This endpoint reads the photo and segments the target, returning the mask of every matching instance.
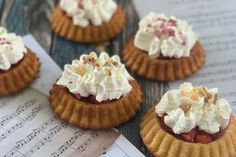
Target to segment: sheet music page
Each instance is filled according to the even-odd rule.
[[[203,46],[206,51],[206,62],[202,69],[190,78],[183,80],[170,83],[170,88],[177,88],[182,83],[187,81],[191,82],[195,85],[203,85],[209,87],[217,87],[221,96],[224,97],[230,101],[232,105],[235,104],[236,96],[236,0],[228,0],[224,1],[220,0],[149,0],[145,2],[145,7],[143,7],[143,0],[134,0],[137,9],[141,17],[145,16],[149,11],[153,11],[159,13],[164,13],[168,15],[172,15],[186,20],[193,26],[193,30],[198,33],[199,39]],[[236,111],[236,104],[234,108]]]
[[[31,87],[18,94],[2,98],[0,98],[0,156],[12,157],[19,156],[36,156],[34,157],[43,156],[64,157],[68,156],[85,157],[89,156],[93,157],[97,156],[108,157],[116,157],[117,153],[121,157],[144,157],[144,155],[131,144],[126,138],[116,131],[112,130],[95,131],[82,129],[69,125],[55,117],[54,113],[51,111],[47,96],[52,86],[60,76],[62,71],[30,34],[28,35],[23,38],[25,45],[36,53],[42,64],[39,76],[32,85]]]
[[[2,106],[0,110],[0,152],[1,156],[6,157],[16,157],[14,156],[31,157],[47,156],[54,157],[67,156],[76,157],[85,157],[89,156],[94,157],[104,152],[117,138],[120,134],[112,129],[98,131],[81,129],[74,127],[58,119],[52,112],[46,95],[32,88],[28,88],[27,90],[15,96],[14,100]],[[1,98],[0,103],[1,105]]]

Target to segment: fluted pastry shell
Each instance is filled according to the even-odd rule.
[[[140,134],[143,141],[146,146],[151,153],[156,157],[236,157],[236,122],[235,117],[231,116],[230,122],[228,127],[224,131],[222,136],[218,139],[208,144],[192,143],[186,142],[178,139],[161,128],[161,127],[153,106],[146,114],[143,119],[140,125]]]
[[[20,91],[27,87],[34,81],[36,77],[39,72],[40,64],[39,60],[35,54],[29,49],[27,49],[27,52],[22,60],[16,65],[12,67],[7,71],[2,73],[0,73],[0,96],[4,96],[19,92]]]
[[[128,121],[130,119],[135,116],[135,115],[140,109],[142,98],[142,94],[139,86],[137,82],[133,80],[129,82],[132,86],[132,90],[125,96],[123,96],[119,99],[106,104],[100,104],[98,105],[83,101],[77,99],[72,96],[66,87],[61,86],[55,84],[49,95],[49,99],[52,109],[59,117],[68,122],[79,127],[85,128],[96,129],[111,128],[119,125],[124,122]]]
[[[193,48],[191,50],[190,56],[188,57],[184,57],[179,59],[151,58],[148,54],[148,53],[138,48],[134,45],[134,39],[130,39],[132,40],[129,40],[123,52],[123,58],[124,62],[129,69],[139,75],[149,79],[161,81],[171,81],[183,79],[192,75],[200,69],[203,65],[205,61],[205,52],[201,45],[199,41],[197,41]]]
[[[53,13],[52,18],[51,26],[54,32],[58,34],[60,36],[68,40],[70,40],[83,43],[95,43],[107,41],[115,37],[120,33],[121,33],[124,27],[125,23],[125,16],[121,8],[119,6],[110,21],[106,23],[102,23],[102,25],[96,26],[90,24],[86,27],[82,27],[74,25],[72,20],[62,9],[59,5],[58,5]]]

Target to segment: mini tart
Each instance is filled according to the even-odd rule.
[[[119,6],[110,21],[99,26],[95,26],[91,24],[89,26],[85,27],[81,27],[74,25],[72,19],[67,15],[66,14],[59,5],[58,5],[53,13],[52,18],[51,26],[54,32],[66,39],[78,42],[85,43],[95,43],[107,41],[115,37],[120,33],[121,33],[124,27],[125,23],[125,16],[121,8]]]
[[[147,147],[150,152],[156,157],[236,157],[236,122],[235,117],[231,116],[230,122],[228,126],[224,131],[222,136],[218,139],[208,144],[191,143],[183,141],[178,139],[161,128],[159,120],[157,118],[154,107],[152,107],[146,114],[143,119],[140,125],[140,134],[142,139],[144,143]]]
[[[0,96],[6,96],[11,94],[16,93],[22,90],[27,87],[34,81],[36,77],[39,72],[40,64],[39,60],[35,54],[29,49],[27,49],[27,53],[25,54],[23,59],[18,63],[17,64],[10,68],[10,70],[4,72],[0,72]]]
[[[205,52],[201,45],[199,41],[197,41],[193,48],[191,50],[190,56],[188,57],[184,57],[179,59],[163,58],[151,58],[148,54],[148,53],[138,48],[134,45],[134,39],[130,39],[132,40],[129,40],[124,50],[123,55],[123,59],[127,67],[132,71],[136,73],[141,76],[145,77],[152,80],[165,81],[171,81],[183,79],[192,75],[200,69],[203,65],[205,61]]]
[[[135,80],[129,81],[133,89],[125,96],[123,96],[119,99],[106,104],[98,104],[100,105],[93,104],[76,99],[68,90],[67,88],[59,85],[55,84],[50,92],[49,96],[49,100],[53,111],[61,118],[67,122],[76,126],[84,128],[96,129],[111,128],[119,125],[124,122],[126,122],[130,119],[140,110],[140,106],[142,99],[142,94],[139,85]]]

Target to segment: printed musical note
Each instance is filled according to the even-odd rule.
[[[0,143],[14,132],[18,129],[23,127],[23,126],[25,122],[24,120],[20,120],[20,121],[8,129],[3,133],[0,135]]]
[[[27,109],[32,106],[36,103],[36,100],[34,99],[32,99],[27,102],[23,104],[25,105],[20,105],[15,112],[16,115],[19,115]]]
[[[20,149],[33,139],[42,132],[41,131],[40,129],[34,129],[32,133],[31,133],[24,139],[17,142],[15,143],[18,144],[14,147],[19,150]]]
[[[9,122],[15,117],[15,114],[10,114],[12,115],[7,115],[3,117],[1,117],[0,124],[0,128],[1,128],[7,124]]]
[[[0,143],[9,136],[17,130],[23,127],[24,124],[31,120],[35,117],[37,112],[38,112],[43,108],[42,104],[39,104],[39,105],[32,109],[32,112],[28,114],[25,118],[19,120],[18,122],[8,129],[3,133],[0,136]]]
[[[42,103],[41,105],[40,103],[37,107],[33,108],[31,113],[23,119],[26,121],[28,121],[32,120],[43,107]]]
[[[38,142],[25,153],[24,154],[23,156],[25,157],[29,157],[33,154],[40,149],[41,149],[41,147],[45,145],[47,143],[51,141],[52,141],[52,137],[49,135],[47,135],[47,136],[43,138],[43,139]]]
[[[63,129],[65,129],[67,126],[68,125],[64,122],[62,122],[61,125],[55,127],[49,130],[49,134],[47,135],[33,146],[25,153],[24,154],[25,157],[29,157],[37,151],[41,149],[45,144],[51,142],[53,137]]]
[[[3,156],[4,157],[11,157],[17,153],[17,150],[15,149],[11,149],[8,153]]]
[[[50,118],[39,127],[39,129],[44,130],[45,129],[50,125],[57,119],[55,118],[57,117],[53,116]]]
[[[98,134],[95,132],[91,132],[89,138],[88,137],[85,141],[81,142],[83,143],[79,145],[76,150],[78,151],[76,152],[80,152],[80,153],[86,150],[86,149],[89,145],[90,144],[98,137]]]
[[[42,124],[36,129],[33,129],[33,131],[23,139],[20,140],[16,142],[16,145],[11,148],[7,153],[5,156],[10,157],[14,155],[17,151],[15,150],[19,150],[18,151],[30,142],[46,129],[50,124],[52,124],[55,119],[55,116],[53,116],[50,118]]]
[[[73,136],[68,140],[56,151],[49,156],[52,157],[58,157],[64,153],[70,146],[71,148],[71,145],[75,143],[79,138],[85,134],[85,130],[80,130],[82,131],[75,132]]]
[[[22,105],[18,106],[18,107],[14,113],[9,115],[4,115],[6,116],[1,117],[0,124],[0,128],[1,128],[3,127],[14,119],[27,109],[32,106],[36,103],[36,100],[34,99],[32,99],[28,101]]]

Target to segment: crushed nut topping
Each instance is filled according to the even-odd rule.
[[[112,72],[111,73],[111,69],[107,69],[108,75],[111,76]]]
[[[218,96],[217,94],[213,94],[208,91],[206,87],[200,87],[198,88],[194,88],[190,91],[184,91],[186,90],[181,91],[180,96],[183,97],[188,97],[194,101],[200,100],[199,99],[200,97],[204,97],[204,116],[207,116],[208,114],[208,110],[210,103],[216,104],[217,100],[218,100]],[[183,109],[185,113],[188,112],[191,107],[191,105],[189,104],[182,104],[184,105],[180,105],[180,109],[181,108]]]
[[[200,88],[195,88],[190,91],[184,91],[186,90],[181,91],[181,92],[180,96],[183,97],[188,97],[193,100],[196,101],[201,97],[204,97],[204,102],[207,103],[211,101],[213,99],[217,99],[213,97],[215,96],[206,90],[208,89],[204,88],[206,87],[202,87]],[[216,102],[216,100],[213,100],[214,105]]]
[[[83,59],[84,63],[89,64],[93,64],[91,65],[95,64],[97,57],[94,55],[92,54],[88,56],[84,56]]]
[[[212,96],[211,92],[210,94],[204,86],[202,89],[204,93],[204,102],[207,103],[211,100],[213,96]]]
[[[116,67],[120,64],[118,62],[114,61],[111,59],[110,59],[103,65],[106,66],[116,66]]]
[[[112,61],[112,64],[117,67],[119,64],[117,61]]]
[[[217,104],[216,103],[218,99],[218,94],[214,94],[213,97],[213,104]]]
[[[89,64],[93,66],[94,68],[98,68],[98,70],[101,68],[105,67],[107,71],[107,73],[110,77],[112,74],[112,68],[114,67],[118,67],[119,65],[119,61],[114,60],[111,58],[106,58],[106,60],[104,64],[103,64],[99,62],[99,58],[97,57],[95,53],[93,54],[87,55],[82,58],[84,64]],[[79,75],[83,76],[86,72],[84,68],[82,67],[78,67],[77,72]]]
[[[180,108],[185,112],[183,113],[187,113],[191,108],[191,104],[184,104],[180,105]]]
[[[85,73],[85,69],[81,66],[80,65],[77,69],[77,73],[81,76],[83,76]]]
[[[183,97],[188,97],[193,100],[196,101],[199,99],[199,95],[197,91],[183,91],[185,90],[181,91],[181,92],[180,96]]]
[[[97,60],[97,57],[94,55],[88,55],[90,56],[85,56],[84,55],[83,60],[85,64],[90,64],[96,67],[100,67],[100,65]]]

